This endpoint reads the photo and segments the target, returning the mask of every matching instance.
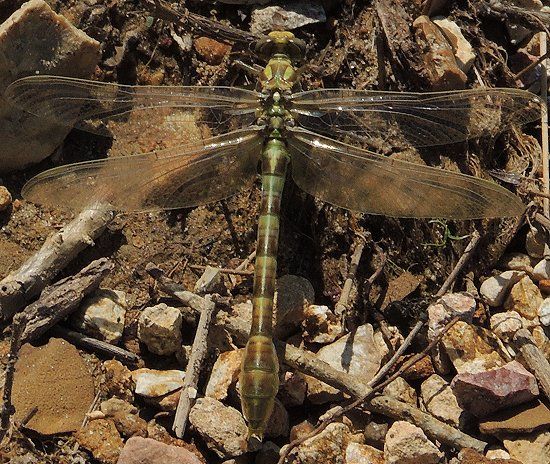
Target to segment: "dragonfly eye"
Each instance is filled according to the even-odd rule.
[[[272,32],[270,35],[257,41],[254,48],[256,55],[265,60],[269,60],[274,54],[285,54],[294,62],[298,62],[303,60],[306,48],[306,45],[304,41],[295,37],[292,33],[286,32]]]

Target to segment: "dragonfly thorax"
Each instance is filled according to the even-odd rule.
[[[270,59],[264,69],[261,73],[259,79],[262,92],[278,90],[277,91],[286,92],[290,91],[294,86],[299,76],[295,69],[291,60],[286,54],[275,54]]]

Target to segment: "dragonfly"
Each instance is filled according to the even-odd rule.
[[[521,215],[526,208],[517,196],[493,181],[384,156],[371,149],[393,136],[416,148],[452,144],[474,138],[496,134],[514,125],[530,123],[540,117],[541,101],[535,95],[518,89],[488,88],[430,93],[387,92],[349,89],[300,90],[300,64],[305,58],[306,44],[289,31],[274,31],[256,42],[253,49],[264,64],[255,89],[217,86],[130,86],[51,76],[31,76],[14,81],[7,89],[5,98],[23,109],[54,124],[73,126],[98,121],[91,129],[143,134],[163,130],[156,116],[163,113],[163,123],[184,130],[197,124],[202,130],[180,144],[125,156],[118,156],[55,167],[37,175],[24,186],[22,196],[33,202],[79,210],[89,208],[91,197],[117,210],[135,212],[194,207],[223,199],[248,186],[261,173],[261,204],[259,213],[253,287],[253,313],[249,338],[244,351],[239,381],[242,410],[248,425],[249,437],[263,438],[279,386],[279,363],[273,342],[273,314],[282,191],[288,174],[306,192],[330,204],[353,211],[396,217],[454,219],[496,218]]]

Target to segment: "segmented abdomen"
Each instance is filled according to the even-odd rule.
[[[269,139],[262,153],[262,200],[259,219],[254,281],[252,326],[249,339],[244,354],[240,377],[240,390],[243,413],[248,423],[249,435],[262,438],[273,407],[279,384],[278,373],[279,364],[272,340],[273,303],[276,279],[280,205],[288,161],[288,153],[283,142],[276,139]]]

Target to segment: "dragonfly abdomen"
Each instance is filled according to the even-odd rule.
[[[284,142],[278,139],[268,139],[262,154],[262,199],[259,219],[257,248],[255,266],[252,323],[250,335],[244,354],[240,378],[240,388],[243,411],[249,427],[249,434],[262,438],[268,421],[272,413],[279,382],[278,375],[279,365],[272,338],[273,303],[276,279],[280,205],[289,156]]]

